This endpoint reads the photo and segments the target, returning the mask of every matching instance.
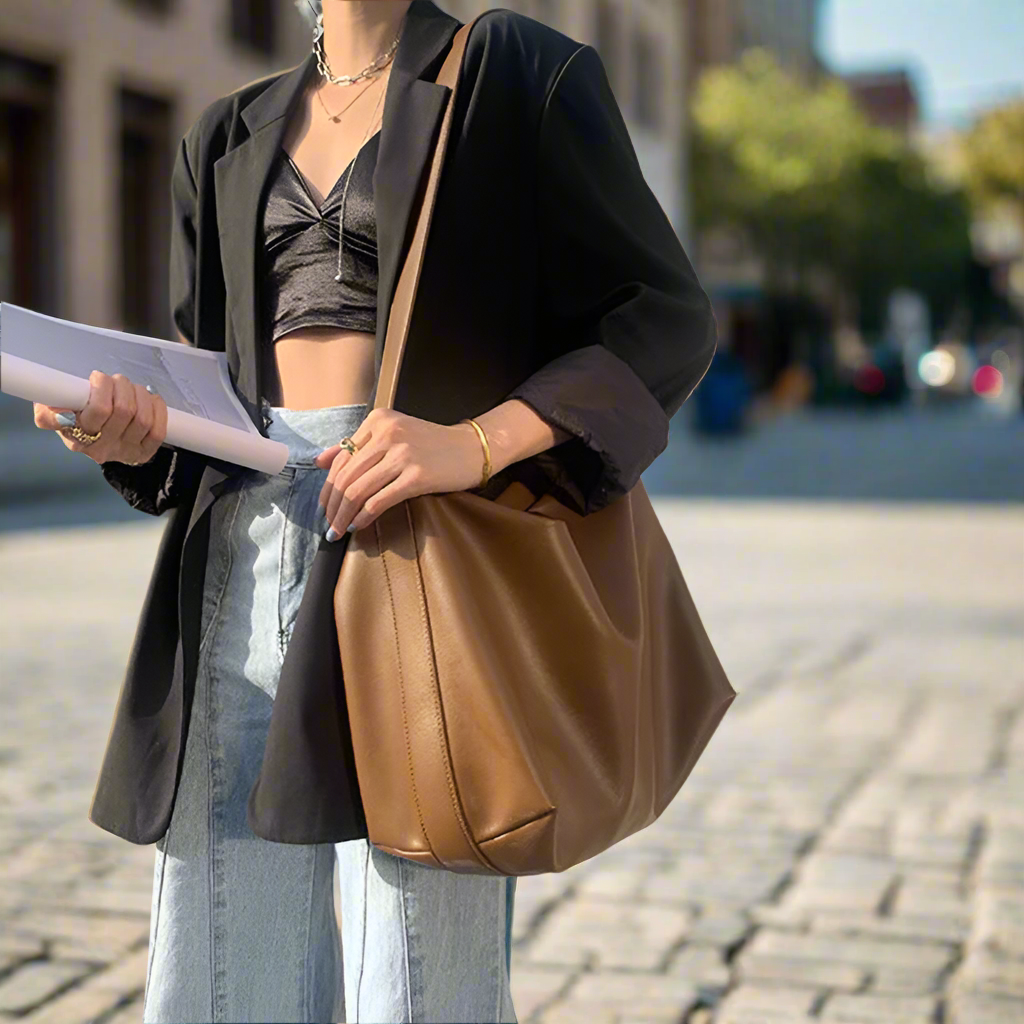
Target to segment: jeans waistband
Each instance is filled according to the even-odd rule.
[[[264,399],[261,404],[263,411],[269,418],[267,436],[288,446],[289,454],[285,465],[293,467],[315,467],[314,460],[322,451],[334,445],[357,429],[369,410],[366,403],[309,409],[295,409],[271,406]]]

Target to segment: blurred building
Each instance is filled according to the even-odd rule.
[[[503,0],[435,0],[438,5],[464,22],[489,9],[501,7],[529,16],[597,49],[627,126],[646,180],[683,243],[689,252],[689,190],[686,154],[688,57],[686,5],[678,0]]]
[[[769,50],[782,65],[792,71],[810,78],[821,70],[816,43],[821,0],[682,0],[689,24],[688,41],[687,81],[691,88],[701,73],[710,66],[735,63],[746,49],[757,47]]]
[[[918,126],[920,114],[919,103],[912,79],[906,68],[845,74],[839,77],[849,90],[856,104],[874,124],[892,129],[909,136]]]
[[[169,204],[169,177],[176,145],[189,126],[211,100],[276,69],[294,65],[307,51],[310,32],[287,0],[0,0],[0,298],[60,317],[163,337],[172,337],[167,295]],[[36,494],[83,488],[109,490],[90,459],[70,456],[58,439],[34,427],[29,403],[0,393],[0,501],[28,500]]]
[[[29,0],[1,0],[0,5],[0,299],[91,324],[169,336],[167,280],[168,179],[175,147],[187,128],[210,101],[265,73],[296,63],[308,48],[308,29],[286,0]]]

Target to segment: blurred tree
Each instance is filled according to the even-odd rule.
[[[828,240],[829,264],[840,279],[857,291],[862,327],[872,332],[882,329],[889,294],[895,287],[908,287],[923,294],[930,305],[933,325],[944,326],[964,293],[967,269],[971,257],[969,204],[962,190],[933,184],[923,157],[905,145],[888,151],[866,152],[838,196],[829,227],[834,233]]]
[[[742,227],[763,262],[768,294],[806,291],[808,271],[825,269],[833,285],[832,310],[858,308],[861,326],[869,330],[881,327],[887,294],[899,285],[922,291],[930,300],[934,323],[942,324],[964,282],[964,269],[970,252],[968,204],[962,192],[933,180],[924,161],[898,133],[871,124],[857,107],[843,83],[832,79],[812,87],[782,69],[767,51],[752,48],[735,65],[711,69],[702,76],[693,103],[693,157],[694,221],[698,229],[724,224]]]
[[[988,110],[974,122],[963,141],[963,165],[966,185],[973,199],[982,207],[1006,203],[1013,208],[1021,224],[1024,225],[1024,99],[1018,99]]]

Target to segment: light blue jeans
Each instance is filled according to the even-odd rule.
[[[196,688],[181,779],[168,831],[157,844],[143,1022],[453,1022],[516,1022],[509,986],[511,924],[516,878],[459,874],[426,866],[381,851],[364,840],[308,845],[279,844],[256,837],[246,824],[247,799],[260,767],[279,675],[312,560],[327,523],[318,499],[328,471],[314,466],[315,455],[357,429],[368,411],[366,404],[299,410],[263,405],[272,418],[268,435],[289,445],[288,465],[278,476],[247,470],[213,503]],[[342,926],[340,940],[334,908],[334,859],[339,865]]]

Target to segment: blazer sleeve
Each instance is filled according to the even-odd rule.
[[[634,487],[643,472],[667,446],[669,421],[707,372],[718,340],[712,307],[667,216],[645,180],[597,50],[585,43],[566,61],[550,89],[542,115],[539,140],[538,201],[542,302],[557,355],[505,397],[522,399],[546,420],[575,435],[536,460],[553,482],[582,505],[583,515],[600,509]]]
[[[179,504],[184,496],[197,487],[206,460],[199,453],[162,445],[150,461],[136,467],[110,460],[100,466],[104,477],[133,508],[156,517]],[[178,148],[172,175],[171,190],[172,221],[170,249],[170,297],[172,318],[177,328],[190,344],[195,344],[196,245],[197,187],[190,165],[185,138]]]

